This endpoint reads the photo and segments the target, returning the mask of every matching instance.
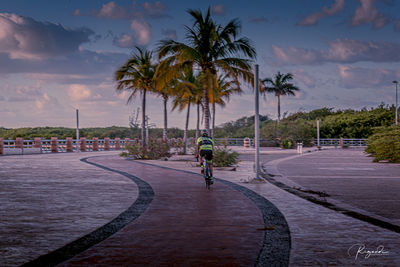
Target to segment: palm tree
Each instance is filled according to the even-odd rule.
[[[154,90],[154,75],[156,66],[151,63],[152,52],[147,50],[143,50],[139,47],[136,47],[137,52],[133,54],[131,58],[116,71],[115,75],[115,79],[117,82],[117,86],[116,90],[119,92],[126,91],[130,92],[127,103],[131,102],[139,91],[142,96],[142,144],[145,148],[146,144],[146,133],[145,129],[146,111],[146,93]]]
[[[277,123],[279,126],[281,113],[280,110],[280,97],[286,95],[295,95],[295,91],[299,91],[300,89],[291,83],[289,82],[293,79],[293,75],[291,73],[283,74],[282,74],[278,71],[279,72],[275,75],[274,79],[270,78],[265,78],[262,82],[264,86],[262,89],[261,93],[274,93],[275,95],[278,99],[278,118]]]
[[[187,106],[187,112],[184,133],[184,148],[183,153],[186,154],[187,141],[188,137],[188,129],[190,114],[190,107],[192,103],[195,103],[198,98],[199,93],[199,86],[197,78],[190,67],[183,72],[183,73],[180,79],[175,80],[175,96],[173,100],[173,104],[172,111],[179,107],[179,111],[183,111]]]
[[[225,76],[220,75],[216,84],[216,86],[209,96],[210,98],[212,113],[212,128],[211,135],[214,140],[215,126],[215,122],[216,104],[221,105],[219,106],[224,107],[226,104],[225,100],[229,101],[231,95],[236,93],[240,94],[242,91],[239,85],[233,80],[228,80],[228,78],[225,74]]]
[[[174,92],[174,83],[173,81],[160,88],[157,86],[156,87],[156,93],[160,95],[162,97],[163,101],[164,122],[163,133],[163,140],[166,141],[168,140],[167,129],[168,129],[167,118],[168,114],[167,109],[167,103],[169,99],[169,98]],[[157,79],[155,76],[156,84],[157,85]]]
[[[256,52],[249,39],[244,37],[237,39],[242,24],[236,19],[230,21],[224,26],[215,23],[211,17],[210,12],[210,7],[203,17],[202,11],[196,10],[187,10],[194,20],[192,27],[185,26],[187,43],[178,42],[171,39],[161,41],[158,48],[159,59],[164,59],[164,63],[159,70],[163,70],[165,81],[172,79],[179,73],[179,70],[187,66],[192,66],[202,72],[205,78],[202,84],[203,110],[205,117],[205,128],[209,131],[209,91],[216,87],[217,72],[223,73],[237,81],[240,79],[250,83],[253,77],[251,71],[250,60],[256,58]]]

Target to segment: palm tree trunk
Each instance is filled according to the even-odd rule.
[[[163,100],[164,108],[164,123],[163,136],[163,140],[166,141],[167,141],[167,113],[167,104],[168,98],[166,97],[165,96]]]
[[[146,107],[146,90],[143,90],[142,99],[142,146],[145,147],[146,147],[146,133],[145,129],[146,123],[145,125],[146,117],[146,113],[145,115]]]
[[[186,154],[187,142],[188,125],[189,123],[190,107],[190,101],[188,104],[187,110],[187,114],[185,127],[184,134],[184,145],[183,154]]]
[[[196,131],[196,142],[199,136],[199,131],[200,115],[200,103],[197,103],[197,116]]]
[[[212,139],[214,139],[215,127],[215,115],[216,111],[215,108],[216,110],[215,102],[213,102],[212,105],[212,136],[211,134]]]
[[[277,95],[278,99],[278,119],[277,122],[279,126],[280,123],[280,115],[281,117],[280,108],[280,95],[279,94]]]
[[[209,101],[207,89],[206,87],[205,89],[203,89],[204,107],[203,106],[204,118],[204,127],[209,133],[210,127],[209,121],[210,117],[209,106]]]

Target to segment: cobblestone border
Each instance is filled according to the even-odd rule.
[[[263,245],[259,252],[257,259],[254,265],[258,267],[267,266],[288,266],[289,262],[291,243],[290,231],[286,220],[283,215],[275,205],[262,196],[251,190],[245,187],[232,182],[217,178],[214,180],[231,187],[245,195],[248,198],[258,207],[262,214],[265,226],[273,226],[273,230],[264,231]],[[142,164],[185,173],[197,175],[203,177],[201,174],[195,172],[156,165],[156,164],[134,161],[136,163]],[[126,159],[132,161],[132,159]]]
[[[130,179],[138,185],[138,196],[135,202],[130,207],[108,223],[88,234],[58,249],[22,265],[23,266],[53,266],[63,262],[69,259],[106,239],[136,219],[148,208],[154,197],[154,192],[151,186],[146,182],[128,173],[106,167],[99,164],[87,161],[91,158],[99,157],[101,156],[93,156],[80,159],[82,162],[113,172],[120,174]]]

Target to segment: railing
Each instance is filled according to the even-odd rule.
[[[339,138],[335,139],[320,139],[320,146],[367,146],[367,139],[352,139]],[[318,140],[316,139],[314,139],[314,145],[317,146],[318,144]]]
[[[120,138],[110,139],[111,138],[99,139],[95,138],[91,139],[82,138],[78,140],[70,138],[64,139],[56,139],[58,138],[46,139],[36,138],[33,140],[23,140],[22,138],[18,138],[15,140],[5,140],[0,137],[0,155],[8,155],[29,154],[66,152],[85,151],[89,152],[96,151],[121,150],[125,148],[126,144],[138,142],[136,138],[135,140],[127,139],[121,140]]]

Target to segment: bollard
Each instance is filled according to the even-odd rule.
[[[250,146],[250,139],[246,137],[245,139],[244,137],[244,146],[245,148],[249,148]]]
[[[344,144],[344,141],[343,137],[340,137],[340,145],[343,149]]]
[[[51,137],[51,152],[53,153],[57,153],[58,151],[58,144],[57,137]]]
[[[86,139],[85,137],[81,137],[80,140],[80,150],[83,152],[87,151],[86,150]]]
[[[15,143],[15,148],[21,148],[22,150],[23,146],[23,138],[17,137]]]
[[[34,148],[38,148],[40,149],[40,153],[42,153],[42,144],[41,139],[40,137],[36,137],[34,138],[34,142],[33,146]]]
[[[69,152],[73,152],[73,144],[72,137],[67,137],[66,140],[66,151]]]
[[[93,139],[93,151],[99,151],[99,144],[98,139],[99,138],[95,137]]]
[[[303,143],[302,142],[298,142],[297,145],[297,152],[298,154],[302,154],[303,153],[302,149],[303,147]]]
[[[3,140],[5,139],[1,138],[0,139],[0,155],[4,154],[3,153]]]
[[[105,151],[109,151],[110,149],[110,138],[104,138],[104,149]]]
[[[120,150],[121,147],[120,142],[120,138],[115,138],[115,150]]]

